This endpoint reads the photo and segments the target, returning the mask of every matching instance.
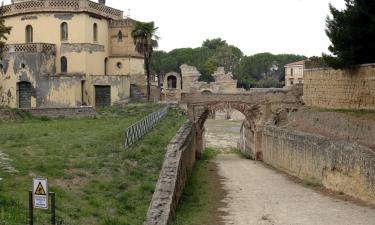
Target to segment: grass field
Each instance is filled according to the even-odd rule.
[[[126,225],[133,225],[142,224],[149,205],[164,157],[165,147],[185,120],[185,116],[172,109],[167,118],[147,135],[128,150],[123,150],[123,133],[124,129],[159,107],[155,105],[132,106],[124,109],[117,108],[101,110],[99,116],[95,118],[68,119],[28,118],[19,119],[12,122],[0,122],[0,154],[5,153],[9,158],[8,164],[19,172],[9,173],[0,169],[0,225],[18,225],[25,224],[28,201],[28,192],[32,187],[32,177],[46,177],[49,181],[49,192],[56,192],[58,224],[81,225]],[[48,224],[48,215],[45,211],[35,211],[36,220],[35,225]]]

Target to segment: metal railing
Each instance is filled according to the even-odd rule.
[[[169,105],[168,105],[152,113],[140,121],[127,128],[125,131],[125,137],[124,146],[126,150],[128,148],[143,136],[158,124],[161,120],[165,118],[169,110]]]

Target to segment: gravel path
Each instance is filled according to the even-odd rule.
[[[225,155],[219,155],[215,160],[218,166],[220,176],[224,178],[223,182],[224,188],[227,192],[227,196],[224,200],[228,206],[220,210],[227,213],[223,218],[225,224],[246,225],[375,225],[375,209],[355,205],[355,204],[335,199],[328,197],[295,183],[283,175],[265,167],[262,163],[240,158],[236,155],[229,154]]]
[[[244,159],[232,154],[220,154],[214,161],[218,167],[218,173],[223,179],[222,184],[227,193],[227,197],[224,200],[227,206],[221,209],[224,213],[223,220],[225,224],[242,225],[375,225],[375,209],[356,205],[356,204],[332,198],[321,194],[294,182],[282,174],[268,168],[263,163]],[[242,122],[208,120],[206,123],[206,143],[207,147],[221,148],[227,148],[236,147],[236,143],[239,136],[239,130],[234,127],[239,127]]]

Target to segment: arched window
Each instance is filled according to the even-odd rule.
[[[104,63],[104,75],[107,75],[108,59],[109,58],[105,58]]]
[[[119,31],[117,37],[118,35],[118,42],[122,42],[123,38],[123,35],[121,30]]]
[[[61,37],[61,41],[67,41],[68,39],[68,24],[65,22],[64,21],[61,25],[60,29]]]
[[[26,43],[32,43],[33,41],[33,27],[31,25],[27,25],[25,31],[25,35]]]
[[[93,25],[93,41],[96,41],[94,42],[98,41],[98,26],[95,22]]]
[[[177,78],[174,76],[170,76],[167,78],[168,84],[168,88],[171,89],[176,89],[177,87]]]
[[[64,55],[62,58],[61,56],[61,73],[67,73],[67,59]]]

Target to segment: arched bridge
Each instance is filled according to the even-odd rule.
[[[250,136],[245,138],[249,144],[248,144],[245,150],[245,154],[255,159],[260,160],[262,159],[262,151],[261,147],[262,135],[262,130],[265,123],[272,121],[274,116],[284,111],[289,111],[297,108],[301,105],[302,87],[295,87],[291,89],[253,89],[247,92],[214,94],[198,93],[182,93],[181,103],[186,105],[189,119],[194,123],[196,134],[196,143],[197,147],[196,152],[197,157],[200,158],[204,147],[204,124],[208,117],[216,111],[230,108],[231,109],[236,109],[245,115],[245,122],[252,132]]]

